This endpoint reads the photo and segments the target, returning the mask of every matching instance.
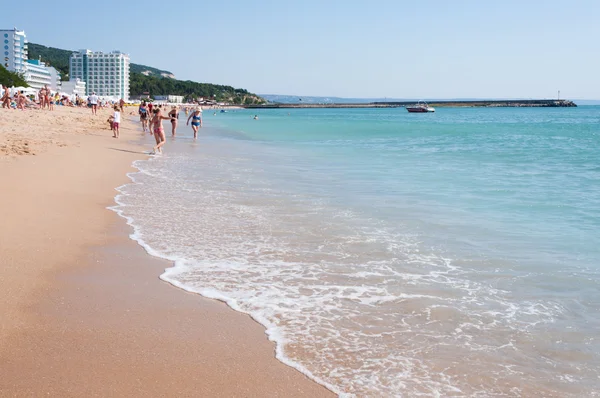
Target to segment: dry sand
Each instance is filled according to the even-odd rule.
[[[124,121],[120,140],[113,139],[105,121],[109,113],[104,111],[94,118],[89,110],[57,107],[54,112],[0,110],[0,171],[2,178],[0,205],[4,213],[0,233],[0,396],[138,396],[309,397],[334,396],[330,392],[274,359],[274,344],[268,341],[263,328],[248,317],[230,310],[224,304],[181,291],[159,280],[158,276],[169,263],[149,256],[126,235],[131,231],[120,218],[106,207],[112,205],[116,187],[128,181],[125,175],[132,161],[144,157],[139,144],[126,142],[142,136],[135,125]]]

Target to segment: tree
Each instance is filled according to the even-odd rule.
[[[0,84],[9,87],[30,87],[25,80],[20,74],[13,72],[7,70],[4,66],[0,65]]]

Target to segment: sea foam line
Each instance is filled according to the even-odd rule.
[[[143,240],[141,232],[134,219],[124,214],[124,208],[128,206],[120,200],[122,196],[128,195],[122,191],[131,184],[139,184],[135,179],[135,174],[147,174],[138,166],[138,162],[148,162],[153,159],[146,160],[135,160],[131,166],[139,171],[125,174],[132,181],[115,188],[118,193],[114,199],[117,205],[106,207],[126,220],[127,225],[133,229],[133,233],[128,236],[140,245],[149,255],[173,262],[173,266],[165,269],[163,274],[159,275],[160,279],[172,285],[185,291],[197,294],[209,299],[214,299],[223,302],[236,312],[246,314],[265,328],[265,333],[270,341],[275,342],[276,352],[275,358],[284,364],[293,368],[324,387],[336,394],[341,398],[348,398],[355,397],[355,394],[345,393],[335,386],[318,377],[301,364],[291,359],[285,355],[284,349],[286,342],[286,338],[283,332],[266,318],[252,312],[243,310],[238,304],[236,300],[223,294],[217,290],[209,288],[200,289],[188,286],[173,277],[187,269],[184,259],[167,255],[153,248]]]

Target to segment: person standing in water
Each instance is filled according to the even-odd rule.
[[[192,128],[194,132],[194,139],[197,139],[198,129],[202,127],[202,108],[199,106],[191,113],[187,120],[186,125],[190,125],[189,124],[190,119],[192,119]]]
[[[154,135],[157,145],[153,149],[152,155],[158,153],[162,154],[162,146],[165,144],[166,140],[163,126],[162,125],[162,120],[169,120],[169,117],[162,116],[161,111],[158,107],[153,110],[153,117],[151,123],[151,127],[154,133]]]
[[[172,137],[175,137],[178,123],[179,113],[177,109],[177,106],[173,105],[171,110],[168,114],[169,117],[171,117],[172,131]]]
[[[142,124],[143,132],[147,132],[146,131],[147,128],[149,132],[151,132],[149,128],[148,129],[149,111],[145,102],[142,102],[138,110],[139,115],[141,124]]]

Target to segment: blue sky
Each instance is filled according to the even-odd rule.
[[[130,54],[132,61],[172,71],[177,78],[243,87],[255,93],[350,97],[437,98],[555,98],[559,89],[563,98],[600,99],[600,0],[416,0],[389,0],[370,1],[340,0],[170,1],[111,1],[94,2],[63,0],[59,2],[31,0],[26,2],[4,1],[0,10],[0,27],[25,29],[29,41],[65,49],[120,50]]]

